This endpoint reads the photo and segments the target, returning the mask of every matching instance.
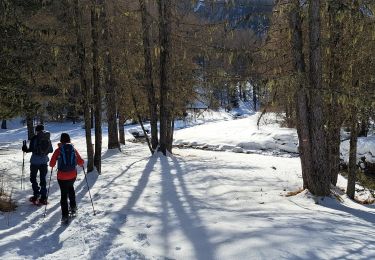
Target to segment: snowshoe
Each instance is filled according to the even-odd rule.
[[[69,210],[69,215],[72,219],[73,218],[77,216],[77,208],[73,208]]]
[[[47,199],[41,199],[43,198],[39,199],[38,204],[39,205],[47,205],[48,204]]]
[[[61,220],[61,224],[64,225],[68,225],[69,223],[69,217],[67,216],[63,216]]]
[[[38,205],[38,197],[36,196],[31,196],[29,199],[30,202],[35,205]]]

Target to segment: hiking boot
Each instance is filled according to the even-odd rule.
[[[47,199],[44,199],[40,198],[39,200],[39,204],[43,205],[47,205]]]

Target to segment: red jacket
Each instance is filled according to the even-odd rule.
[[[58,171],[57,175],[57,179],[60,180],[71,180],[76,178],[77,174],[77,170],[76,169],[68,172],[64,172]],[[60,155],[60,146],[63,144],[59,143],[58,146],[58,147],[54,152],[50,161],[49,166],[51,167],[55,167],[57,161]],[[74,148],[77,161],[77,164],[82,167],[84,163],[84,161],[76,149],[75,150]]]

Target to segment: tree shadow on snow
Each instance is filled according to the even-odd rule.
[[[329,201],[324,201],[320,203],[320,205],[328,208],[347,213],[370,223],[375,224],[375,212],[370,212],[345,206],[344,204],[341,204],[335,200],[329,199],[327,200]]]
[[[165,253],[167,254],[169,250],[169,243],[168,239],[169,233],[173,231],[173,227],[170,227],[169,222],[169,206],[171,206],[180,224],[180,226],[185,236],[189,239],[193,246],[196,259],[215,259],[215,252],[214,245],[210,243],[208,233],[204,226],[204,224],[199,215],[198,208],[195,204],[195,199],[189,192],[183,176],[186,172],[181,166],[179,162],[176,158],[172,157],[173,164],[170,166],[169,158],[161,156],[160,161],[161,159],[162,174],[162,188],[161,199],[163,212],[162,213],[163,228],[162,231],[163,237],[165,241],[164,246]],[[177,188],[174,182],[174,178],[177,178],[181,191],[181,195],[177,190]],[[175,174],[171,173],[175,170]]]
[[[101,239],[101,241],[104,241],[103,244],[98,245],[95,249],[90,252],[90,255],[98,259],[105,259],[110,249],[113,242],[121,233],[118,231],[122,225],[126,224],[127,220],[127,216],[139,199],[147,186],[149,179],[151,173],[157,160],[157,156],[152,156],[147,163],[137,184],[131,193],[130,198],[128,199],[126,204],[111,217],[111,224],[109,220],[107,223],[111,225],[102,233],[105,234]],[[132,164],[120,174],[122,175],[131,168],[131,166],[140,161],[137,161]],[[112,229],[116,230],[116,235],[114,232],[110,232]]]

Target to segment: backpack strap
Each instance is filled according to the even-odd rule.
[[[75,150],[72,144],[71,147],[71,158],[70,156],[71,160],[71,165],[75,164],[74,163],[75,154]]]
[[[64,146],[66,145],[62,145],[61,148],[61,152],[62,158],[64,162],[65,166],[66,164],[66,158],[65,155],[66,157],[65,152]]]

